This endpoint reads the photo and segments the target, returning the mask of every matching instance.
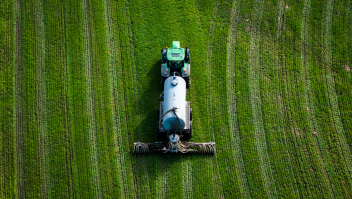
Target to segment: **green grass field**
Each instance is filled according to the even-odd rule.
[[[247,198],[352,198],[352,0],[184,0],[180,1],[172,0],[79,0],[36,0],[32,1],[6,0],[0,2],[0,198]],[[215,155],[194,154],[190,155],[132,155],[133,142],[157,142],[157,109],[159,105],[161,50],[175,40],[180,41],[182,47],[188,46],[192,56],[191,86],[187,94],[187,100],[192,102],[193,114],[193,142],[216,141]]]

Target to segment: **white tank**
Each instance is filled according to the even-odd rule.
[[[163,116],[164,114],[163,120],[163,124],[164,128],[168,131],[172,129],[177,129],[177,128],[179,124],[178,120],[173,111],[169,111],[172,110],[175,106],[176,110],[176,113],[179,119],[180,119],[180,123],[179,130],[183,130],[185,128],[186,120],[186,83],[184,79],[178,76],[172,76],[165,80],[164,87],[164,99]],[[169,133],[173,133],[172,131]]]

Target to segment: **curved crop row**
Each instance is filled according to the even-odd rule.
[[[239,130],[238,124],[237,107],[237,102],[235,92],[235,78],[236,74],[235,71],[236,41],[237,32],[239,16],[239,12],[241,3],[235,0],[232,5],[230,26],[229,30],[227,52],[227,69],[226,73],[227,77],[227,90],[228,110],[229,118],[228,116],[229,124],[229,133],[231,141],[231,147],[233,150],[233,155],[235,162],[236,166],[235,167],[240,187],[241,194],[242,198],[250,198],[250,192],[247,179],[243,157],[241,146],[242,145]]]
[[[260,162],[261,174],[262,174],[265,191],[268,197],[272,198],[277,196],[276,186],[275,185],[270,161],[268,153],[268,149],[266,143],[266,137],[264,129],[261,100],[260,88],[259,75],[260,71],[259,48],[260,36],[261,38],[260,30],[260,26],[263,14],[263,1],[256,1],[253,13],[253,18],[251,26],[251,40],[250,44],[249,65],[249,85],[252,114],[254,126],[255,139],[255,143],[257,150],[258,155]]]
[[[301,36],[302,42],[301,46],[302,56],[301,64],[303,75],[302,74],[303,81],[305,85],[303,88],[304,90],[304,94],[308,119],[310,127],[310,132],[316,137],[313,140],[314,147],[316,148],[318,158],[318,162],[322,170],[324,177],[323,179],[328,189],[329,198],[334,198],[334,195],[331,183],[330,182],[331,168],[330,170],[331,165],[327,158],[327,153],[326,148],[323,143],[321,136],[316,136],[321,130],[319,125],[316,119],[313,114],[315,113],[315,107],[313,102],[312,104],[311,94],[312,96],[311,89],[311,83],[309,74],[306,72],[310,70],[310,66],[308,52],[309,39],[308,30],[309,20],[311,5],[311,0],[305,0],[304,5],[301,26]]]
[[[267,142],[268,154],[269,156],[277,192],[277,197],[299,197],[295,176],[293,170],[292,160],[287,145],[287,135],[283,124],[282,109],[283,109],[280,94],[280,68],[278,56],[279,56],[279,40],[284,32],[283,26],[284,10],[285,8],[284,1],[274,2],[276,1],[268,1],[271,3],[266,3],[263,8],[263,16],[261,24],[261,38],[259,44],[260,67],[259,78],[259,82],[261,94],[263,122],[263,126]]]
[[[335,81],[331,70],[332,66],[332,50],[331,46],[332,46],[331,40],[332,36],[332,24],[333,4],[333,0],[327,1],[327,3],[324,15],[323,35],[324,35],[323,39],[324,47],[323,53],[325,74],[328,97],[332,116],[334,124],[336,130],[339,138],[338,138],[343,155],[346,162],[346,165],[352,177],[352,157],[351,150],[347,141],[344,130],[341,120],[339,106],[336,93],[335,86]]]

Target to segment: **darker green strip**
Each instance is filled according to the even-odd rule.
[[[35,18],[36,18],[33,4],[28,2],[23,2],[21,11],[22,11],[23,36],[22,40],[23,50],[22,58],[23,72],[23,122],[24,150],[25,178],[25,191],[26,197],[33,198],[39,197],[41,192],[40,186],[41,182],[40,177],[40,165],[39,152],[37,112],[36,74],[36,44],[35,33],[36,29],[35,22]]]
[[[73,154],[73,158],[72,169],[73,177],[74,197],[81,198],[94,198],[92,179],[91,166],[90,168],[89,143],[87,124],[86,92],[85,89],[85,78],[84,55],[82,19],[81,8],[80,2],[76,1],[66,1],[65,6],[66,16],[65,14],[66,32],[66,38],[67,60],[69,84],[68,83],[69,97],[69,101],[70,125],[72,133],[71,142]]]
[[[45,73],[47,98],[46,107],[48,118],[48,134],[50,146],[49,159],[49,171],[51,186],[51,193],[52,197],[61,198],[68,198],[72,193],[72,175],[70,167],[71,167],[71,147],[69,143],[68,111],[67,102],[67,74],[66,59],[65,38],[64,15],[64,4],[56,1],[45,1],[43,8],[44,12],[45,34]]]
[[[90,3],[91,14],[92,46],[92,58],[94,86],[96,120],[98,147],[100,163],[101,175],[102,179],[103,197],[118,197],[120,193],[118,192],[119,188],[117,175],[113,174],[117,171],[116,164],[113,165],[115,156],[114,149],[114,142],[111,115],[108,69],[107,59],[106,33],[105,29],[107,25],[104,22],[104,9],[103,0],[98,1],[94,1]]]
[[[9,1],[0,3],[0,22],[1,26],[0,33],[0,74],[0,140],[0,152],[2,160],[0,164],[0,172],[3,174],[0,178],[0,192],[4,198],[16,198],[16,187],[15,180],[16,176],[15,151],[14,116],[15,111],[14,108],[15,103],[14,98],[15,93],[14,86],[14,56],[15,52],[14,43],[14,14],[13,3]]]
[[[250,99],[248,65],[249,60],[250,32],[250,20],[256,20],[251,17],[254,5],[252,1],[245,1],[241,3],[241,8],[239,13],[240,17],[239,18],[236,46],[236,59],[235,63],[236,83],[236,91],[238,111],[238,117],[239,125],[243,156],[248,180],[248,184],[251,191],[251,197],[258,198],[267,197],[265,192],[261,175],[259,159],[255,143],[255,136],[253,127],[252,114]]]
[[[280,13],[280,2],[270,1],[264,4],[264,9],[262,22],[260,25],[261,32],[260,51],[260,61],[261,69],[260,82],[262,101],[263,122],[267,139],[268,152],[270,157],[275,183],[279,197],[288,198],[296,197],[294,181],[295,181],[295,177],[291,171],[292,167],[290,159],[287,153],[285,142],[285,134],[282,123],[281,108],[278,103],[277,94],[279,91],[278,61],[277,57],[278,53],[277,49],[278,47],[277,35],[279,34],[278,28],[282,29],[281,24],[279,24],[279,17],[283,17]],[[281,6],[284,10],[284,5]]]
[[[323,34],[322,36],[323,29],[324,17],[321,13],[325,12],[326,3],[316,0],[312,0],[310,16],[309,31],[309,38],[310,42],[309,47],[309,55],[311,58],[311,67],[309,71],[307,71],[310,77],[312,88],[312,95],[311,99],[315,106],[314,115],[321,130],[322,131],[317,133],[321,141],[320,143],[321,147],[327,149],[327,153],[324,160],[329,166],[327,170],[329,173],[330,181],[333,186],[333,191],[336,196],[341,196],[345,194],[343,189],[350,184],[349,179],[346,175],[347,170],[343,158],[341,149],[338,142],[338,138],[332,117],[326,85],[323,51]],[[328,26],[332,24],[324,24]]]
[[[342,138],[338,135],[339,139],[347,139],[348,143],[352,144],[352,111],[351,107],[352,91],[351,64],[352,63],[349,57],[349,53],[351,50],[348,45],[351,36],[349,26],[352,24],[349,18],[351,6],[352,8],[351,2],[345,2],[334,1],[333,8],[333,13],[332,24],[326,24],[332,26],[332,65],[331,71],[335,82],[335,86],[338,102],[338,106],[340,113],[341,120],[343,124],[343,129],[346,136]],[[352,191],[351,171],[348,172],[346,167],[348,163],[341,159],[340,165],[337,169],[341,170],[341,173],[339,172],[338,180],[340,184],[341,196],[347,197],[352,195]],[[339,150],[343,149],[341,144],[340,144]],[[351,153],[351,150],[348,150],[347,153]]]
[[[228,198],[232,197],[237,198],[241,197],[240,188],[238,182],[238,177],[235,170],[235,163],[234,159],[228,157],[234,157],[234,150],[229,146],[231,138],[230,139],[229,129],[224,127],[229,126],[227,115],[228,115],[227,98],[227,82],[226,78],[227,56],[228,35],[230,26],[230,17],[232,5],[228,2],[219,2],[217,6],[217,11],[213,19],[214,32],[209,37],[210,40],[208,48],[211,49],[211,53],[208,58],[209,60],[208,65],[211,69],[210,75],[208,80],[210,87],[208,91],[208,96],[211,96],[210,100],[208,104],[209,108],[209,114],[206,121],[210,121],[210,132],[214,135],[210,137],[215,137],[217,148],[216,154],[213,159],[213,165],[214,175],[217,179],[213,180],[213,184],[218,193],[223,194],[223,197]],[[206,142],[210,140],[202,140]],[[199,70],[196,67],[195,70]]]

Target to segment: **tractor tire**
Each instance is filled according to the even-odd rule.
[[[164,89],[164,83],[167,78],[168,77],[161,77],[161,86],[162,92]]]
[[[186,82],[186,88],[188,89],[190,87],[191,83],[190,77],[184,77],[184,79]]]
[[[192,138],[193,134],[192,133],[192,126],[191,124],[190,129],[187,133],[183,133],[183,138],[184,140],[188,140]]]
[[[159,107],[157,112],[158,114],[158,123],[160,120],[160,108]]]
[[[167,61],[166,53],[166,49],[162,49],[161,52],[161,58],[162,64],[166,63]]]
[[[190,55],[190,51],[191,50],[187,49],[187,53],[185,48],[185,56],[186,54],[185,58],[185,62],[189,64],[190,64],[191,60]]]

